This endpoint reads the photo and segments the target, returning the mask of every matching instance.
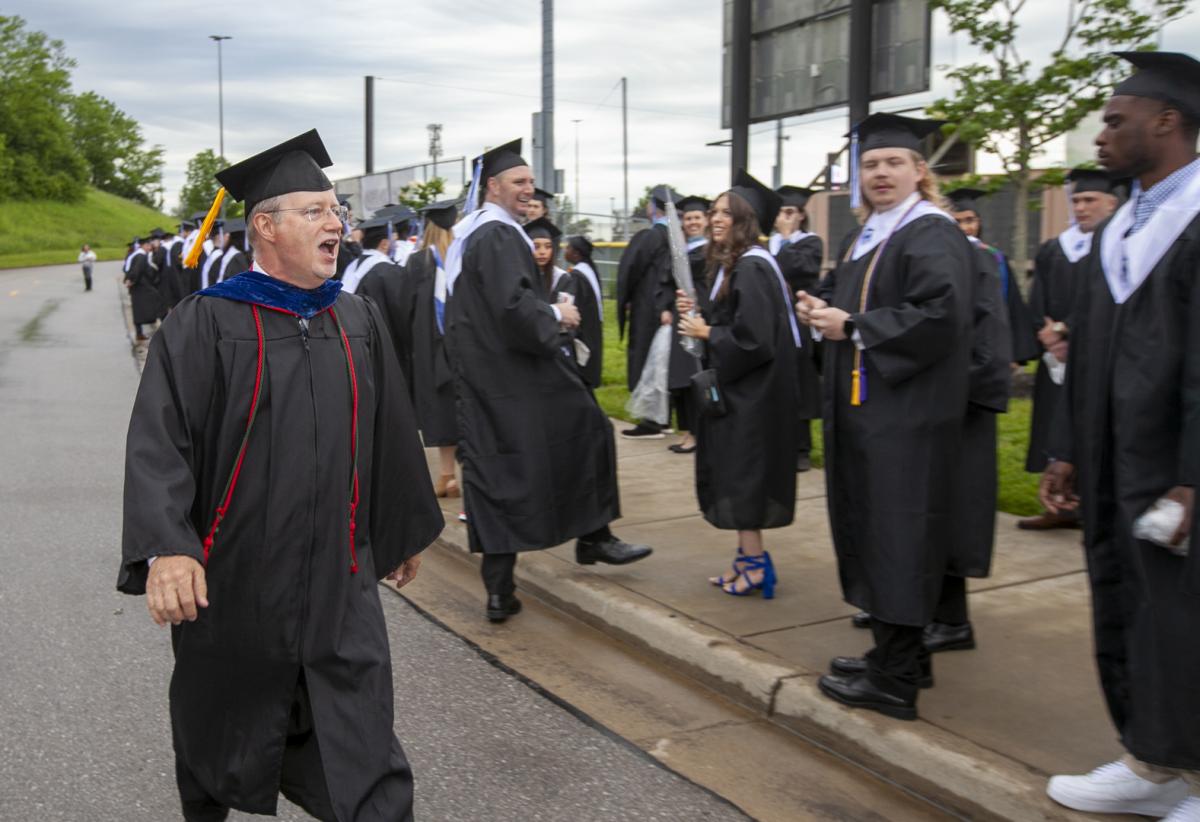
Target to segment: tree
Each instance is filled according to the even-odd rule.
[[[206,212],[210,209],[219,187],[215,174],[228,166],[229,162],[210,149],[205,149],[192,157],[188,162],[185,174],[185,183],[180,191],[178,208],[176,213],[178,217],[185,218],[198,212]],[[224,210],[227,217],[237,217],[244,216],[244,204],[230,202],[227,197]]]
[[[97,188],[156,208],[161,206],[163,151],[161,147],[145,148],[140,125],[110,101],[92,91],[75,96],[70,103],[69,114],[74,142],[85,158],[90,169],[90,183]]]
[[[425,182],[419,181],[413,181],[403,186],[398,194],[399,203],[407,206],[413,209],[418,210],[438,200],[445,190],[445,180],[440,177],[434,177]]]
[[[27,31],[22,17],[0,16],[0,126],[0,136],[4,139],[3,163],[8,166],[0,191],[14,198],[74,201],[83,197],[87,180],[87,162],[73,142],[67,116],[71,98],[70,71],[76,64],[66,56],[62,41],[49,39],[44,33]]]
[[[1077,0],[1069,5],[1064,34],[1044,66],[1036,67],[1018,51],[1019,16],[1028,0],[932,0],[931,6],[947,13],[952,31],[966,33],[971,44],[983,52],[985,60],[951,70],[947,76],[956,83],[955,96],[938,100],[928,108],[928,113],[957,126],[943,150],[960,138],[998,157],[1016,191],[1010,261],[1015,271],[1027,270],[1027,217],[1033,185],[1032,163],[1050,142],[1076,128],[1088,114],[1101,108],[1110,93],[1121,62],[1108,52],[1146,48],[1162,25],[1183,15],[1187,0]]]

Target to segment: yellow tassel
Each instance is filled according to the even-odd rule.
[[[861,384],[860,371],[857,367],[852,373],[851,396],[850,402],[852,406],[861,406]]]
[[[200,228],[200,232],[190,252],[183,262],[185,268],[195,268],[198,264],[200,256],[203,250],[203,244],[208,237],[217,218],[226,193],[225,188],[219,188],[213,203]]]

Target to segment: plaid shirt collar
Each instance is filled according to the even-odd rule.
[[[1192,180],[1200,170],[1200,159],[1197,159],[1173,172],[1158,183],[1143,191],[1139,182],[1135,180],[1131,190],[1134,212],[1134,221],[1130,229],[1129,234],[1136,233],[1148,222],[1158,207],[1169,200]]]

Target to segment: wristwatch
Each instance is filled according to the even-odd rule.
[[[1068,336],[1069,329],[1065,323],[1061,321],[1058,321],[1052,324],[1051,329],[1053,332],[1064,338]]]
[[[844,320],[843,329],[844,336],[848,339],[852,338],[856,328],[855,323],[852,317],[848,317]]]

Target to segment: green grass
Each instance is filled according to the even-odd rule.
[[[1039,513],[1041,508],[1037,501],[1038,475],[1028,474],[1024,470],[1031,418],[1031,401],[1027,399],[1014,399],[1010,401],[1008,413],[998,416],[998,510],[1025,517]],[[605,300],[604,363],[601,386],[596,392],[597,401],[609,416],[624,420],[630,419],[624,407],[630,393],[626,387],[626,345],[617,337],[616,310],[614,300]],[[812,425],[813,437],[812,459],[814,466],[823,466],[823,444],[820,421],[814,421]]]
[[[90,244],[100,260],[120,259],[124,256],[126,245],[133,236],[145,233],[155,227],[169,228],[174,222],[174,218],[136,203],[90,188],[82,201],[75,203],[44,201],[0,201],[0,269],[76,262],[80,247],[85,243]]]

